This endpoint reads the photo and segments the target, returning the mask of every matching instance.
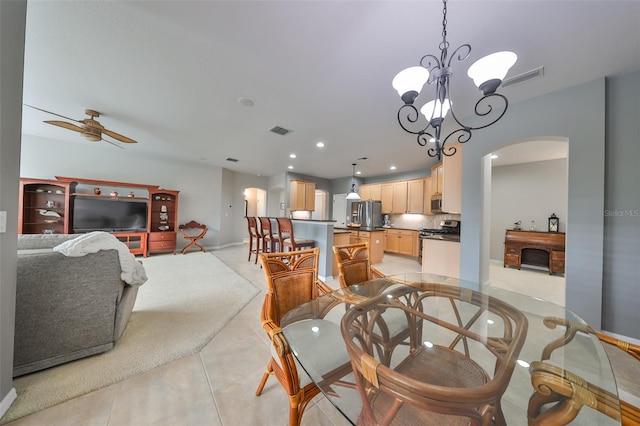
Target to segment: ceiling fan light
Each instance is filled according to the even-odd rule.
[[[82,137],[86,139],[87,140],[94,142],[100,141],[102,139],[101,136],[90,132],[86,132],[86,131],[81,133]]]
[[[485,95],[494,93],[499,86],[511,67],[517,62],[517,56],[514,52],[506,51],[502,51],[493,53],[482,58],[471,65],[467,72],[468,76],[473,79],[475,85],[481,89]]]
[[[406,104],[412,104],[415,99],[419,94],[429,77],[429,71],[425,68],[421,66],[415,66],[404,69],[397,74],[392,81],[392,86],[398,93],[398,94]]]
[[[436,125],[443,120],[446,116],[451,107],[452,102],[448,99],[445,99],[445,101],[441,102],[437,100],[433,100],[424,105],[420,110],[420,111],[430,122],[434,122],[434,125]]]

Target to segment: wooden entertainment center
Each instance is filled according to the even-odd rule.
[[[179,191],[162,189],[153,185],[80,178],[56,176],[55,180],[20,178],[18,234],[74,234],[73,224],[74,202],[78,199],[95,199],[125,202],[146,202],[146,229],[114,229],[109,231],[128,246],[133,254],[146,256],[151,253],[176,252],[176,233],[178,229],[178,197]]]
[[[515,230],[507,230],[505,235],[504,260],[504,267],[509,266],[513,266],[520,269],[522,264],[526,264],[548,268],[550,275],[555,273],[564,274],[565,270],[565,233],[557,232],[546,232]]]

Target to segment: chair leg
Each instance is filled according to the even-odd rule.
[[[250,261],[251,256],[253,249],[253,238],[254,237],[250,236],[249,245],[249,252],[248,261]]]
[[[269,377],[269,376],[273,374],[273,369],[270,361],[256,391],[256,396],[260,396],[265,385]]]
[[[257,264],[257,262],[261,247],[261,243],[260,238],[257,238],[256,241],[256,250],[255,252],[256,254],[254,263]]]

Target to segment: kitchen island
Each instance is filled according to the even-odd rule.
[[[333,275],[333,256],[334,234],[334,228],[335,220],[318,220],[292,219],[292,223],[294,228],[294,234],[297,239],[309,239],[315,241],[315,246],[320,249],[320,254],[318,270],[319,278],[324,281],[332,279]]]

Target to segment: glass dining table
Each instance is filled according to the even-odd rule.
[[[502,380],[503,387],[498,396],[502,422],[511,425],[528,425],[538,415],[557,415],[550,424],[603,425],[620,424],[619,400],[612,368],[604,348],[589,326],[576,314],[563,307],[544,300],[493,287],[452,278],[422,273],[407,273],[376,279],[336,290],[295,308],[284,316],[281,323],[283,333],[299,365],[318,386],[331,404],[352,424],[369,424],[366,415],[367,393],[358,390],[366,374],[355,374],[353,369],[339,379],[328,373],[356,359],[352,366],[360,365],[362,355],[358,351],[369,351],[367,359],[375,359],[392,378],[414,353],[429,351],[423,346],[438,347],[445,351],[457,350],[487,372],[488,380]],[[428,361],[414,379],[424,381],[429,387],[446,369]],[[496,362],[485,357],[497,355],[505,357]],[[563,410],[574,411],[568,415]]]

